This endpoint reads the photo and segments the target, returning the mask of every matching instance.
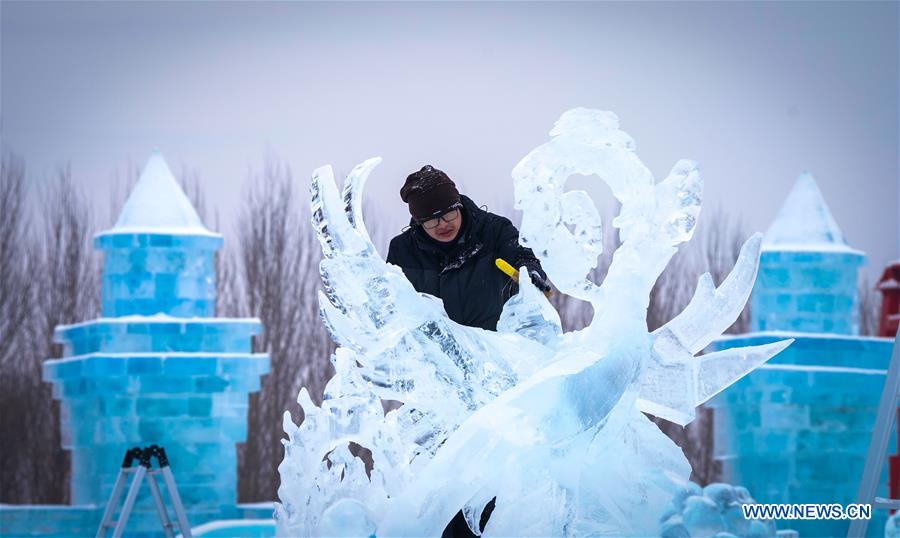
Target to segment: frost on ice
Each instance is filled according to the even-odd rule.
[[[761,235],[748,238],[730,275],[717,289],[708,274],[700,276],[694,296],[683,312],[653,334],[645,324],[650,290],[679,245],[690,239],[699,215],[702,184],[695,162],[683,160],[659,183],[637,157],[632,139],[620,129],[614,113],[579,108],[564,112],[550,133],[552,139],[523,158],[512,171],[517,209],[522,210],[521,242],[533,249],[553,283],[562,292],[591,303],[593,321],[581,331],[562,333],[559,318],[545,297],[525,278],[518,294],[506,304],[496,333],[460,325],[448,319],[439,300],[416,292],[398,267],[386,264],[374,248],[363,223],[361,196],[366,178],[381,159],[370,159],[352,170],[339,193],[328,165],[315,171],[311,182],[313,218],[325,257],[320,267],[326,293],[320,295],[321,317],[339,346],[332,358],[336,373],[327,385],[321,407],[314,405],[304,388],[298,398],[306,419],[297,427],[285,413],[286,440],[276,517],[281,535],[438,536],[460,508],[476,534],[482,508],[496,496],[496,507],[483,533],[487,536],[538,536],[608,534],[655,535],[659,518],[691,472],[683,453],[642,412],[685,425],[693,419],[695,408],[786,347],[789,341],[695,356],[738,317],[755,281]],[[587,279],[602,249],[601,219],[593,202],[585,191],[564,191],[571,174],[601,177],[622,206],[614,222],[622,240],[602,285]],[[347,446],[352,441],[372,451],[371,474]],[[398,400],[404,405],[385,414],[382,400]]]

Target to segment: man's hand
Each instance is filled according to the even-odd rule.
[[[533,264],[524,263],[518,266],[524,266],[530,277],[533,284],[548,297],[550,297],[551,287],[548,281],[539,267]],[[497,258],[495,262],[498,268],[506,274],[516,282],[520,282],[520,274],[515,268],[502,258]]]
[[[544,278],[543,278],[539,272],[531,268],[527,268],[530,277],[533,284],[541,291],[546,293],[551,291],[551,287],[548,281]]]

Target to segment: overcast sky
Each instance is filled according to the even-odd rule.
[[[142,165],[153,149],[160,149],[175,171],[185,166],[197,172],[226,222],[238,208],[248,168],[259,169],[266,154],[290,163],[300,182],[316,167],[329,162],[341,173],[374,154],[385,158],[370,180],[369,195],[392,215],[391,226],[399,227],[407,214],[397,192],[406,175],[426,162],[443,169],[476,201],[494,207],[511,206],[511,169],[525,154],[545,141],[554,120],[567,108],[583,106],[614,111],[637,143],[638,154],[660,180],[680,157],[698,160],[705,180],[704,209],[718,208],[741,216],[751,229],[766,230],[796,177],[806,169],[813,174],[851,246],[869,252],[871,276],[900,254],[900,155],[898,2],[498,3],[424,3],[10,2],[0,2],[2,60],[2,147],[24,156],[32,185],[45,181],[56,166],[70,161],[75,179],[107,205],[114,172]],[[571,185],[583,188],[591,183],[580,178]],[[609,190],[588,187],[599,198]]]

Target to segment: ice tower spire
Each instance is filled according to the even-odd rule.
[[[215,312],[216,289],[215,252],[222,246],[222,236],[207,229],[159,152],[152,154],[126,202],[114,227],[95,236],[95,246],[104,252],[104,266],[102,286],[102,311],[105,317],[164,314],[172,316],[199,317],[213,316]]]
[[[211,232],[205,227],[195,209],[175,178],[162,155],[155,151],[148,160],[138,180],[124,206],[114,227],[100,235],[115,233],[160,233],[190,235],[218,235]]]
[[[758,331],[776,330],[797,332],[858,334],[859,324],[857,281],[858,269],[865,261],[864,253],[850,247],[833,217],[811,174],[805,171],[797,179],[774,222],[770,226],[765,236],[757,282],[754,288],[751,311],[751,329]]]
[[[765,236],[764,250],[801,250],[859,252],[849,247],[838,225],[834,219],[811,173],[803,172],[797,179],[776,218],[770,226]]]

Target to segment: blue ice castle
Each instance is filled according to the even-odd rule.
[[[714,411],[714,452],[722,467],[724,481],[745,486],[760,503],[855,503],[894,339],[859,336],[857,273],[866,256],[848,245],[810,174],[799,176],[775,221],[766,233],[757,281],[751,298],[751,333],[721,338],[712,345],[713,350],[766,343],[790,337],[796,340],[789,348],[709,402]],[[801,537],[846,536],[849,521],[786,521],[783,526],[799,531]],[[882,536],[887,511],[874,511],[868,535]],[[887,497],[887,475],[885,471],[879,496]]]
[[[262,329],[259,320],[215,318],[216,292],[215,253],[224,243],[221,235],[208,231],[160,155],[151,156],[114,227],[95,236],[95,247],[103,252],[102,318],[56,328],[55,339],[64,346],[64,358],[44,362],[44,380],[53,384],[53,396],[60,401],[63,447],[71,452],[70,506],[4,506],[0,511],[0,535],[94,535],[127,448],[155,444],[165,447],[192,527],[211,520],[251,517],[271,518],[271,505],[257,508],[237,506],[237,446],[247,438],[248,394],[260,390],[260,377],[268,372],[269,356],[252,353],[252,337]],[[126,530],[126,535],[162,536],[162,530],[146,485]]]

